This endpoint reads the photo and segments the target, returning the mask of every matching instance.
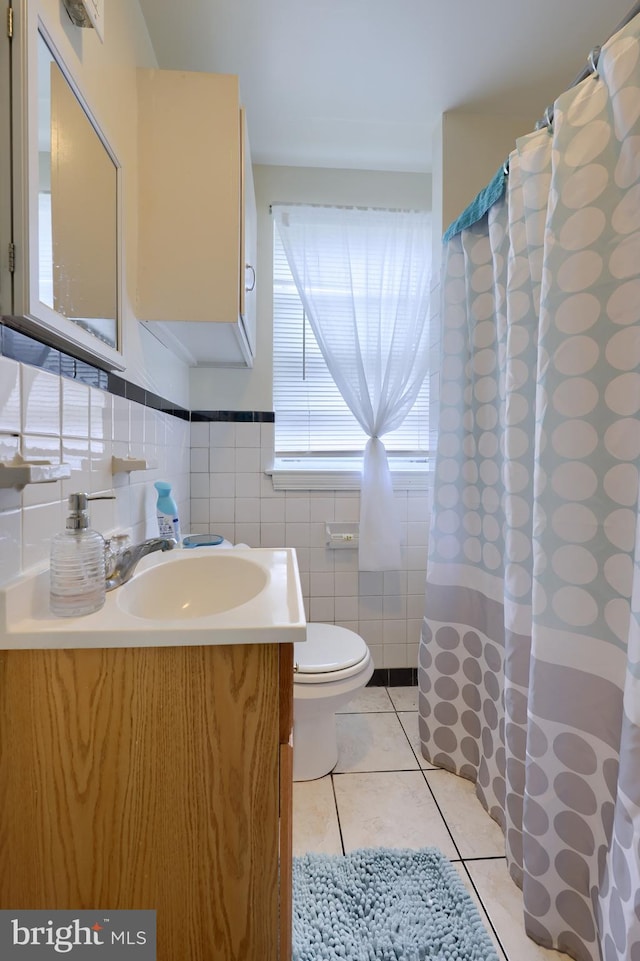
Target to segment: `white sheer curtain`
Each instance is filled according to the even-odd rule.
[[[347,405],[369,438],[364,451],[360,514],[359,568],[368,572],[401,568],[400,531],[395,512],[391,478],[382,436],[398,427],[411,409],[428,369],[428,315],[431,255],[430,215],[425,212],[371,210],[348,208],[283,205],[272,209],[296,286],[323,357]]]

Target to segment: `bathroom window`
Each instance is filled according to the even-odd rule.
[[[360,486],[362,455],[367,436],[343,399],[324,361],[296,288],[279,234],[274,224],[273,291],[275,450],[273,478],[275,488],[356,488]],[[399,428],[382,436],[396,487],[427,487],[429,425],[429,379],[427,375],[412,408]]]

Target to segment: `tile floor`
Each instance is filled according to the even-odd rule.
[[[414,848],[436,845],[456,866],[494,940],[499,961],[568,961],[567,955],[542,948],[525,936],[521,913],[522,895],[507,873],[502,831],[482,809],[470,782],[432,766],[422,758],[418,740],[417,687],[369,687],[337,716],[339,760],[332,774],[318,780],[294,784],[293,825],[294,855],[312,851],[338,855],[360,847],[382,846]]]

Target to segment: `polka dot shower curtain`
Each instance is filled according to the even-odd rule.
[[[525,929],[534,940],[584,961],[640,961],[640,542],[638,516],[640,445],[640,17],[603,46],[595,73],[556,101],[552,125],[519,140],[510,158],[507,192],[480,221],[457,235],[446,246],[442,282],[443,343],[438,451],[424,622],[419,665],[421,739],[424,755],[432,762],[475,781],[479,800],[504,829],[508,870],[523,892]]]

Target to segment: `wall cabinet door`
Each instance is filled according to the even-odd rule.
[[[255,257],[248,252],[255,243],[255,203],[249,150],[236,76],[179,71],[141,70],[138,76],[139,108],[139,222],[137,318],[152,327],[157,336],[191,364],[251,366],[255,347],[255,293],[244,288],[255,287]]]

